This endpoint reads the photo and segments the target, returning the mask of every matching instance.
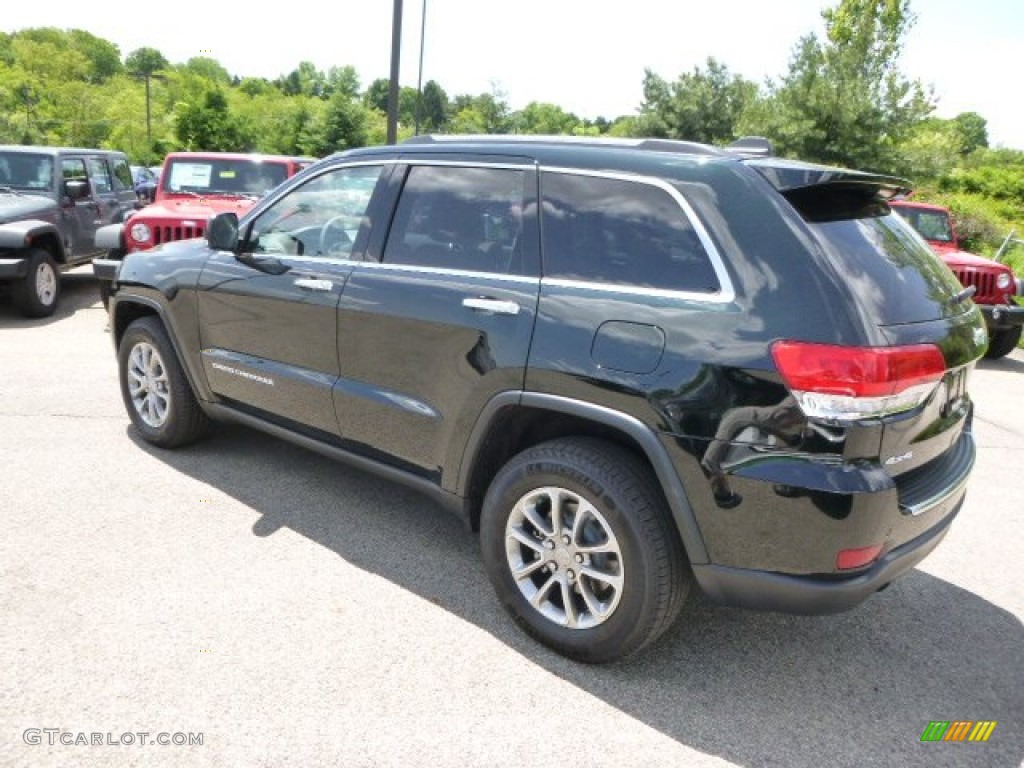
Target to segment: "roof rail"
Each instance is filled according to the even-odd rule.
[[[500,134],[463,135],[456,134],[426,134],[410,137],[401,144],[437,144],[466,142],[479,143],[508,143],[619,147],[629,149],[640,149],[652,151],[707,155],[722,155],[727,153],[723,149],[700,143],[668,139],[576,136],[568,135]]]

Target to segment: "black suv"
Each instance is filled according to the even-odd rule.
[[[13,300],[24,315],[31,317],[44,317],[56,311],[60,290],[59,273],[88,262],[91,258],[106,253],[95,249],[94,238],[98,227],[120,221],[134,211],[137,200],[127,156],[120,152],[96,149],[19,146],[0,146],[0,282],[11,283]]]
[[[708,596],[722,603],[803,613],[848,610],[918,562],[940,542],[961,507],[974,457],[967,378],[987,343],[983,319],[956,279],[884,201],[906,188],[901,180],[679,142],[448,137],[349,151],[321,161],[281,186],[241,219],[225,213],[211,220],[206,241],[175,242],[125,259],[112,277],[111,326],[126,409],[141,435],[156,446],[177,447],[203,435],[211,419],[238,421],[419,488],[455,511],[480,533],[484,562],[500,598],[526,631],[568,656],[586,661],[612,660],[648,645],[674,621],[694,578]]]

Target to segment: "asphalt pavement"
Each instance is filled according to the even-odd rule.
[[[113,350],[91,272],[86,268],[65,277],[62,308],[53,319],[25,320],[0,296],[0,613],[0,765],[5,766],[701,766],[1020,766],[1024,760],[1024,353],[978,365],[971,381],[979,455],[965,507],[948,537],[919,567],[850,613],[825,617],[799,617],[720,608],[693,594],[678,623],[653,648],[625,662],[598,667],[575,664],[532,642],[505,616],[484,574],[475,537],[448,513],[411,491],[242,427],[221,428],[211,440],[171,453],[145,445],[131,429],[119,395]],[[921,743],[921,734],[930,721],[996,721],[986,743]]]

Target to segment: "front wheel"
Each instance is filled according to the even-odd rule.
[[[992,332],[990,334],[989,345],[985,355],[986,358],[993,359],[1004,357],[1016,348],[1021,338],[1022,330],[1022,326],[1015,327]]]
[[[151,316],[137,319],[128,326],[121,340],[118,352],[119,377],[123,399],[133,425],[147,442],[165,448],[175,448],[197,440],[208,431],[209,423],[207,416],[200,408],[163,326],[157,318]]]
[[[34,248],[27,252],[28,268],[26,276],[12,286],[12,297],[15,304],[24,316],[34,318],[46,317],[53,314],[57,308],[60,291],[60,281],[57,265],[50,253],[44,249]]]
[[[566,656],[585,662],[607,662],[632,654],[655,640],[672,624],[682,606],[692,578],[677,534],[650,469],[628,452],[612,444],[589,438],[568,438],[544,443],[520,453],[499,471],[486,495],[481,516],[480,535],[485,566],[499,597],[518,623],[532,636]]]

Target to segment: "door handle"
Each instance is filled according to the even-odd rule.
[[[467,297],[462,300],[462,305],[467,308],[477,311],[488,312],[495,314],[510,315],[514,316],[518,314],[521,308],[516,302],[483,297],[475,298],[471,297]]]
[[[310,278],[298,278],[293,281],[294,285],[301,288],[317,291],[328,292],[332,290],[334,284],[331,280]]]

